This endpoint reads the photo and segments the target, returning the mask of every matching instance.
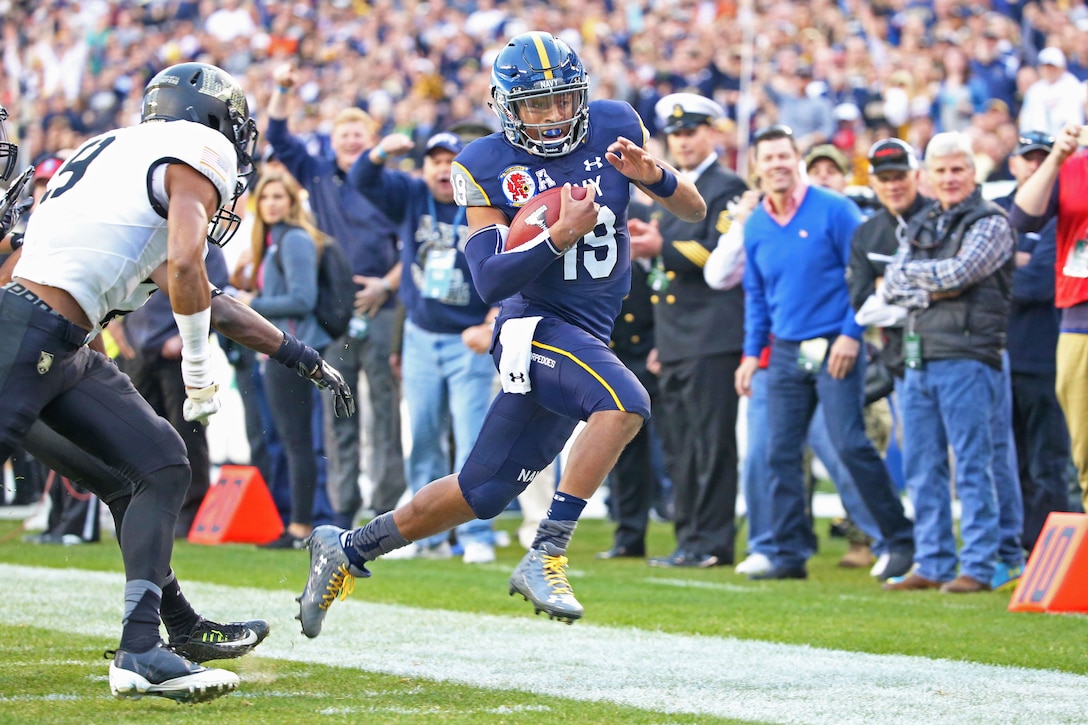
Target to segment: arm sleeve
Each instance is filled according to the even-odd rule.
[[[493,225],[475,231],[467,242],[465,253],[477,291],[485,303],[492,305],[516,294],[539,276],[548,265],[563,256],[556,255],[551,244],[537,244],[529,248],[503,252],[506,228]]]

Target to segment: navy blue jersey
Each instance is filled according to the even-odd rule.
[[[600,209],[597,228],[566,253],[558,257],[518,293],[502,302],[500,318],[541,315],[560,319],[583,328],[605,342],[610,339],[613,323],[630,288],[630,253],[627,226],[627,208],[630,196],[630,181],[605,160],[606,148],[621,136],[644,145],[649,135],[636,111],[626,102],[599,100],[589,105],[589,129],[585,142],[563,157],[543,158],[512,146],[500,132],[471,142],[454,161],[452,173],[456,202],[462,206],[487,206],[501,209],[510,220],[533,195],[566,183],[594,188]]]

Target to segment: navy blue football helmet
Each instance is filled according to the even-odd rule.
[[[553,157],[565,155],[583,141],[588,131],[588,78],[581,60],[567,43],[548,33],[534,31],[516,35],[498,54],[493,65],[491,85],[492,108],[499,117],[505,137],[515,146],[535,155]],[[571,111],[568,117],[545,123],[527,123],[522,120],[520,111],[528,104],[550,103],[557,101],[570,102]]]

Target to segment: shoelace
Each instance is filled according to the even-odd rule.
[[[544,554],[542,557],[545,581],[551,589],[554,594],[567,594],[572,595],[573,593],[568,580],[565,575],[564,569],[566,568],[568,561],[567,556],[552,556]]]
[[[341,564],[336,571],[330,578],[326,586],[326,591],[322,596],[322,602],[318,605],[320,609],[327,610],[331,605],[334,600],[338,598],[343,601],[354,591],[355,581],[354,576],[349,573],[347,564]]]

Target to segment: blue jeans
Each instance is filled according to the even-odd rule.
[[[999,540],[998,559],[1011,567],[1021,566],[1025,563],[1024,550],[1022,544],[1022,533],[1024,526],[1024,512],[1022,494],[1019,478],[1019,469],[1012,424],[1012,395],[1010,365],[1007,352],[1003,356],[1003,366],[996,392],[991,422],[994,453],[992,467],[999,511]]]
[[[747,405],[747,422],[748,440],[742,475],[742,483],[747,512],[748,538],[747,554],[759,553],[770,558],[773,553],[773,532],[769,483],[770,479],[767,418],[767,371],[758,369],[751,381],[751,393]],[[822,409],[818,406],[809,429],[807,438],[809,445],[821,460],[840,489],[843,504],[859,527],[870,537],[880,532],[867,509],[853,500],[848,506],[847,501],[851,495],[858,497],[857,489],[834,449],[827,431]],[[848,481],[846,493],[840,483],[843,479]],[[861,509],[856,517],[851,509]]]
[[[904,426],[904,465],[908,492],[915,507],[915,559],[920,577],[943,582],[955,578],[957,565],[956,541],[952,518],[948,446],[952,448],[956,463],[956,489],[962,506],[961,533],[963,544],[959,559],[962,573],[984,583],[991,581],[999,545],[999,522],[998,499],[992,470],[994,408],[1003,374],[975,359],[926,361],[924,369],[907,369],[901,403]]]
[[[831,441],[841,460],[855,482],[868,510],[879,524],[883,536],[890,550],[909,551],[912,545],[911,523],[904,516],[901,503],[893,493],[893,484],[881,458],[866,434],[863,417],[865,362],[863,356],[843,379],[835,380],[828,374],[825,363],[815,374],[802,369],[798,364],[800,342],[775,339],[768,371],[768,413],[770,484],[774,536],[772,561],[779,567],[801,566],[814,553],[806,513],[807,499],[802,471],[803,445],[818,402],[822,404]]]
[[[747,402],[747,448],[742,469],[741,483],[747,511],[748,542],[747,549],[748,555],[759,553],[770,558],[773,553],[773,536],[769,484],[770,480],[767,415],[767,371],[757,370],[751,380],[751,394]]]
[[[459,333],[431,333],[407,320],[404,331],[402,362],[404,398],[407,404],[412,444],[405,463],[407,481],[413,492],[417,492],[430,482],[461,469],[476,440],[491,401],[495,369],[491,356],[474,353],[463,344]],[[492,544],[494,539],[491,522],[476,519],[456,527],[458,538],[462,543],[473,541]],[[437,535],[416,542],[425,547],[435,546],[445,540],[446,535]],[[451,458],[449,447],[451,429],[455,451]]]
[[[862,499],[861,494],[848,469],[839,456],[833,444],[822,406],[818,405],[808,432],[808,442],[814,453],[822,462],[838,491],[844,509],[854,524],[865,534],[873,540],[872,551],[878,555],[888,553],[888,547],[882,536],[878,525]],[[893,493],[898,496],[893,484]]]

